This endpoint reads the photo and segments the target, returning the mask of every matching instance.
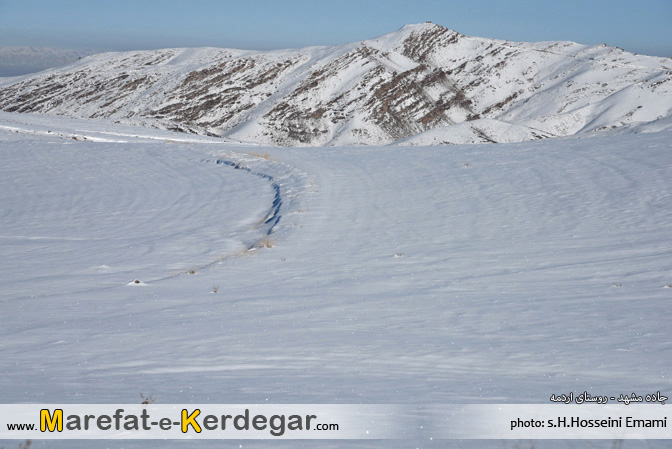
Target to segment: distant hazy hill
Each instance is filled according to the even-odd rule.
[[[613,129],[659,130],[669,127],[672,108],[672,59],[637,55],[604,45],[590,46],[569,42],[518,43],[485,38],[469,37],[432,23],[407,26],[378,38],[340,46],[262,52],[208,48],[106,53],[87,57],[68,66],[21,79],[0,81],[0,109],[12,112],[36,112],[84,118],[108,118],[125,123],[224,136],[244,141],[277,145],[300,146],[376,144],[427,144],[511,142]]]
[[[88,50],[68,50],[45,47],[14,46],[12,47],[0,47],[0,76],[17,76],[56,67],[60,67],[73,62],[80,58],[93,54],[95,52]]]

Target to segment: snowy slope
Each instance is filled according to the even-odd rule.
[[[477,146],[330,148],[254,148],[195,137],[190,141],[172,142],[163,131],[145,130],[137,138],[109,125],[107,142],[93,141],[103,131],[100,124],[31,115],[1,113],[0,118],[0,285],[0,387],[3,402],[136,403],[143,392],[161,403],[546,403],[550,394],[589,391],[599,394],[670,391],[670,340],[672,261],[672,133],[662,133]],[[244,447],[515,447],[513,442],[411,442],[259,442]],[[535,441],[534,447],[612,447],[612,441]],[[36,447],[108,447],[108,441],[66,442],[35,443]],[[621,447],[667,447],[664,441],[626,441]],[[178,447],[177,442],[147,441],[123,447]],[[202,441],[197,447],[222,447]],[[145,285],[126,285],[137,278]]]
[[[397,141],[393,145],[440,145],[494,143],[512,143],[553,137],[551,134],[524,126],[516,125],[502,121],[493,119],[482,118],[474,120],[436,128]]]
[[[526,141],[549,136],[563,136],[634,126],[640,127],[672,115],[672,59],[635,55],[617,48],[561,42],[519,43],[466,36],[432,23],[408,26],[378,38],[341,46],[260,52],[213,48],[179,49],[98,54],[66,67],[27,77],[0,80],[0,109],[11,112],[37,112],[81,118],[107,118],[129,124],[215,135],[261,144],[299,146],[387,144],[402,140],[408,144],[427,144],[427,135],[414,140],[413,136],[430,130],[431,141],[462,143]]]

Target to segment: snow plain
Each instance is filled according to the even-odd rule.
[[[141,393],[163,403],[385,403],[418,405],[449,403],[547,403],[551,394],[590,392],[594,394],[670,393],[671,367],[672,266],[672,133],[553,139],[527,143],[430,147],[280,148],[236,144],[216,139],[90,121],[0,112],[0,389],[3,403],[138,403]],[[244,442],[243,447],[614,447],[667,447],[665,441],[436,442],[413,440],[373,442]],[[122,447],[110,441],[36,441],[34,447]],[[123,447],[187,447],[183,442],[126,441]],[[188,447],[220,447],[216,442],[201,441]]]

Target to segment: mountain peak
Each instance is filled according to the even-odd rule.
[[[419,23],[411,24],[407,24],[403,26],[400,30],[410,30],[414,31],[418,30],[433,29],[439,28],[448,30],[448,28],[442,26],[431,21],[427,21]]]
[[[389,34],[401,34],[403,40],[412,34],[446,33],[459,34],[455,31],[438,24],[429,21],[425,22],[412,24],[407,24],[402,27],[394,33]]]

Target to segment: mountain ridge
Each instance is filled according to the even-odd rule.
[[[105,53],[86,57],[68,66],[34,75],[0,81],[0,109],[10,112],[35,112],[82,118],[102,118],[130,124],[219,136],[247,142],[285,146],[485,143],[520,141],[632,127],[646,132],[648,125],[670,117],[672,109],[672,58],[642,56],[604,45],[583,45],[570,42],[520,43],[468,36],[432,23],[410,25],[376,38],[338,46],[266,51],[204,48]]]

